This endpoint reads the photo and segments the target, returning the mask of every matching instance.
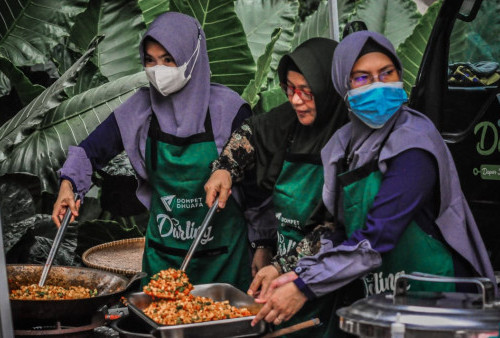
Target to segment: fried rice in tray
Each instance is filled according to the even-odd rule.
[[[150,305],[142,311],[157,323],[163,325],[174,325],[195,323],[226,319],[243,317],[252,315],[248,309],[231,306],[228,301],[217,302],[210,298],[191,295],[193,287],[184,271],[174,269],[170,268],[159,272],[152,277],[150,282],[143,289],[146,294],[150,295],[153,299]]]

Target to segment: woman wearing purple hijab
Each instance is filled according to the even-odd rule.
[[[495,281],[491,265],[477,227],[461,190],[454,162],[441,136],[430,120],[424,115],[403,105],[407,99],[401,79],[403,69],[392,44],[381,34],[362,30],[347,36],[335,49],[331,73],[335,89],[348,103],[350,122],[336,132],[321,152],[324,171],[323,201],[334,218],[335,231],[323,234],[316,252],[299,260],[294,271],[282,276],[271,285],[272,292],[253,323],[263,319],[270,322],[276,318],[288,319],[301,308],[306,299],[314,299],[337,290],[362,277],[366,296],[393,290],[395,278],[402,273],[420,272],[446,276],[485,276]],[[448,291],[460,289],[461,284],[435,284],[411,282],[411,290]]]
[[[292,269],[297,260],[296,245],[313,230],[315,225],[309,218],[313,211],[320,208],[323,182],[323,169],[321,163],[320,152],[336,130],[347,122],[347,112],[341,96],[335,94],[330,73],[333,51],[338,43],[330,39],[317,37],[306,40],[289,53],[282,57],[278,66],[278,76],[283,90],[289,100],[266,113],[254,116],[243,123],[241,127],[234,132],[218,160],[212,163],[213,173],[206,185],[208,206],[214,203],[215,197],[219,193],[219,204],[224,203],[233,182],[241,181],[244,177],[244,169],[255,168],[258,186],[268,191],[272,198],[271,206],[276,216],[276,253],[270,264],[257,271],[248,291],[250,295],[264,294],[272,280]],[[332,318],[331,303],[334,295],[326,295],[308,303],[293,318],[285,323],[278,317],[272,322],[280,328],[288,327],[315,317],[320,319],[323,325],[285,336],[288,337],[330,337]]]
[[[136,173],[139,184],[136,194],[139,199],[150,211],[143,261],[143,270],[150,276],[168,267],[179,268],[208,210],[204,202],[204,183],[210,175],[209,163],[216,159],[229,136],[251,113],[249,106],[233,91],[221,85],[210,83],[210,71],[204,32],[196,19],[180,13],[169,12],[159,16],[150,26],[140,43],[140,56],[150,83],[149,88],[142,88],[123,104],[77,147],[70,147],[68,157],[60,173],[62,180],[59,195],[54,207],[53,220],[59,225],[61,217],[69,206],[75,218],[78,214],[79,203],[73,203],[73,190],[83,196],[90,188],[92,171],[102,167],[117,154],[125,150]],[[193,284],[220,282],[230,283],[244,290],[248,287],[251,277],[247,227],[236,191],[228,201],[228,208],[214,216],[213,226],[209,226],[186,272]]]

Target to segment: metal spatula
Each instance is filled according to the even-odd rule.
[[[43,287],[46,281],[47,277],[60,244],[68,225],[71,218],[71,211],[68,205],[68,207],[58,230],[54,239],[54,241],[50,251],[39,281],[38,286]],[[78,199],[78,194],[75,194],[75,203]]]
[[[214,203],[207,213],[199,229],[197,234],[188,251],[179,269],[185,271],[187,266],[191,259],[206,229],[210,222],[218,207],[219,197],[217,197]]]
[[[219,197],[217,198],[212,206],[208,211],[200,227],[195,238],[190,247],[179,269],[185,272],[186,268],[194,253],[200,241],[218,206]],[[168,288],[163,290],[162,292],[157,292],[150,290],[145,286],[144,292],[150,296],[156,298],[170,299],[174,299],[175,295],[172,290]]]

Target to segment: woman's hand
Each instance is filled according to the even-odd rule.
[[[274,279],[271,282],[265,291],[261,291],[258,298],[254,300],[258,303],[266,303],[269,297],[270,297],[274,290],[290,282],[294,281],[298,277],[296,273],[292,271],[285,273]]]
[[[294,271],[290,271],[280,276],[272,281],[270,286],[269,291],[270,292],[274,289],[278,288],[285,284],[286,284],[295,280],[298,276]]]
[[[73,222],[78,215],[78,211],[80,207],[80,199],[76,203],[75,200],[72,184],[69,180],[63,180],[61,183],[59,192],[58,197],[55,203],[53,208],[52,219],[58,228],[59,227],[68,207],[71,209],[72,215],[70,222]]]
[[[287,321],[300,310],[307,300],[307,298],[297,287],[292,281],[275,290],[253,320],[251,324],[254,327],[259,321],[263,319],[267,322],[277,325],[281,324],[283,321]]]
[[[269,248],[257,248],[254,254],[254,255],[251,266],[252,270],[252,277],[256,277],[255,276],[259,270],[270,264],[272,257],[272,250]]]
[[[272,265],[268,265],[258,271],[255,276],[251,284],[247,293],[252,296],[256,295],[258,290],[260,289],[260,293],[259,298],[260,300],[265,295],[267,295],[267,291],[271,283],[275,278],[279,276],[278,270]]]
[[[229,171],[220,169],[213,172],[209,179],[205,184],[204,188],[206,193],[206,203],[210,208],[215,200],[218,194],[219,196],[219,208],[223,209],[231,193],[232,180]]]

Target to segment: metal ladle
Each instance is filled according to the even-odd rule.
[[[49,272],[52,266],[53,261],[58,250],[62,239],[69,223],[72,214],[71,210],[68,205],[68,207],[58,230],[54,239],[54,241],[50,251],[39,281],[38,286],[43,287],[46,281]],[[74,198],[75,202],[78,200],[78,194],[75,194]]]
[[[180,267],[180,270],[185,271],[187,266],[191,259],[206,229],[210,222],[218,207],[219,197],[217,197],[214,203],[210,208],[207,213],[199,229],[197,234],[188,251]]]

